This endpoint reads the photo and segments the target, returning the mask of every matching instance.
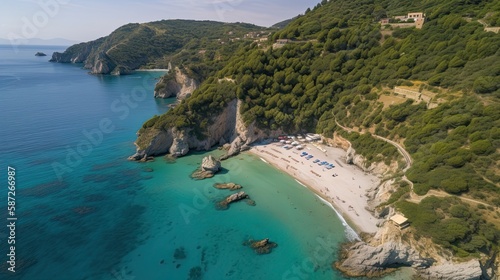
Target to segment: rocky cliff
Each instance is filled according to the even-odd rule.
[[[52,56],[51,62],[68,63],[83,63],[85,69],[89,69],[92,74],[112,74],[116,75],[127,74],[133,70],[152,62],[159,58],[170,50],[176,50],[181,46],[180,42],[173,40],[168,40],[172,45],[168,45],[157,44],[165,37],[159,25],[161,22],[156,23],[136,24],[128,24],[121,27],[116,30],[109,35],[93,41],[82,43],[72,46],[62,53],[55,52]]]
[[[110,74],[117,75],[128,74],[139,66],[134,63],[123,63],[118,59],[114,58],[113,55],[106,46],[110,44],[109,39],[102,38],[86,43],[82,43],[72,46],[62,53],[54,52],[51,59],[48,61],[59,63],[83,63],[83,68],[89,69],[92,74]]]
[[[411,236],[411,229],[406,229],[402,231],[389,222],[385,222],[375,236],[369,238],[365,241],[360,241],[345,247],[342,252],[341,260],[334,264],[336,267],[348,276],[357,277],[361,276],[376,277],[386,274],[400,267],[413,267],[419,275],[421,279],[430,279],[452,280],[461,279],[465,280],[484,279],[491,279],[485,274],[487,278],[482,278],[483,272],[479,260],[471,260],[466,262],[458,263],[451,260],[439,253],[441,249],[437,249],[432,241],[424,239],[417,241]]]
[[[105,38],[101,38],[96,40],[85,43],[80,43],[72,46],[62,53],[56,52],[53,53],[52,58],[48,61],[52,62],[63,63],[85,63],[90,54],[96,51],[99,46],[103,43],[104,39]]]
[[[137,149],[136,153],[128,158],[131,160],[139,160],[145,157],[166,154],[168,153],[174,156],[184,156],[191,150],[208,150],[216,145],[220,145],[229,144],[228,150],[225,158],[236,154],[243,150],[247,149],[250,143],[270,137],[275,137],[283,132],[279,131],[264,131],[256,127],[254,123],[246,126],[241,118],[240,111],[241,101],[235,99],[228,103],[224,110],[210,121],[211,125],[207,128],[207,134],[205,138],[200,140],[193,134],[191,129],[185,129],[169,128],[165,130],[151,129],[153,128],[141,129],[138,133],[138,137],[135,143]]]
[[[155,98],[167,98],[175,96],[180,100],[184,99],[190,96],[198,87],[200,83],[193,78],[191,78],[178,67],[175,66],[174,73],[169,74],[162,77],[158,82],[155,88],[154,95]]]
[[[438,279],[443,280],[468,280],[491,279],[486,277],[482,278],[482,271],[478,260],[472,260],[462,263],[447,263],[430,267],[429,269],[419,271],[422,278],[428,280]]]
[[[375,174],[382,175],[386,174],[390,172],[396,172],[398,168],[397,163],[393,163],[390,167],[383,162],[377,162],[371,163],[368,167],[366,158],[356,152],[349,141],[337,133],[333,133],[333,138],[322,137],[322,141],[328,145],[340,148],[346,151],[346,155],[345,157],[346,163],[355,165],[361,169],[366,172],[371,172]]]
[[[418,268],[428,268],[434,261],[431,259],[427,259],[420,256],[418,252],[406,244],[399,242],[390,241],[377,246],[372,246],[363,242],[359,242],[350,247],[347,252],[347,257],[345,261],[337,264],[337,268],[342,271],[348,276],[357,277],[361,276],[376,277],[388,272],[387,270],[391,268],[395,268],[404,266]]]
[[[363,276],[376,277],[386,274],[400,267],[413,267],[421,279],[439,279],[443,280],[462,279],[491,279],[490,275],[495,273],[491,262],[483,265],[477,260],[473,260],[458,263],[441,253],[442,249],[438,247],[429,240],[421,237],[418,241],[413,236],[411,228],[401,231],[387,220],[379,224],[380,229],[374,236],[366,237],[364,241],[360,241],[345,247],[341,255],[341,260],[334,264],[338,269],[348,276],[357,277]],[[357,166],[367,172],[371,172],[382,177],[392,174],[398,170],[398,164],[387,166],[383,162],[373,163],[367,167],[366,160],[353,149],[350,142],[335,132],[333,138],[323,138],[323,141],[332,146],[346,150],[346,162]],[[386,220],[396,212],[392,207],[377,208],[381,203],[386,202],[394,191],[395,179],[384,181],[379,185],[369,190],[366,195],[369,199],[369,207],[374,210],[375,215]]]

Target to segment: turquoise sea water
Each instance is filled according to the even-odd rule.
[[[52,51],[63,51],[65,47],[47,47],[23,46],[16,52],[9,46],[0,46],[0,178],[3,186],[0,190],[0,224],[7,224],[7,167],[16,168],[16,230],[15,241],[16,273],[7,271],[9,247],[7,243],[9,232],[4,225],[0,227],[0,279],[113,279],[117,280],[146,279],[346,279],[330,265],[335,261],[339,245],[346,240],[346,229],[332,209],[295,181],[251,155],[242,155],[223,162],[224,171],[209,180],[195,181],[189,177],[207,153],[195,153],[171,163],[160,157],[150,163],[127,162],[126,157],[134,152],[135,133],[146,119],[166,111],[169,100],[155,100],[152,96],[155,81],[162,74],[158,72],[138,72],[132,75],[118,77],[90,75],[78,65],[47,63]],[[216,210],[214,204],[232,192],[213,188],[215,182],[234,182],[240,184],[256,203],[254,207],[242,202],[231,205],[227,211]],[[268,238],[279,244],[270,255],[257,255],[248,247],[242,245],[245,240]],[[48,57],[34,57],[37,51],[48,53]]]

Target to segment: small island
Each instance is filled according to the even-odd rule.
[[[48,56],[44,53],[42,52],[38,52],[34,55],[36,56],[40,56],[40,57],[44,56]]]

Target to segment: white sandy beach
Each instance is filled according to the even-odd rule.
[[[365,194],[367,190],[377,185],[379,181],[377,177],[371,174],[367,174],[356,166],[345,163],[345,151],[339,148],[334,148],[323,145],[315,144],[307,144],[304,150],[299,151],[294,148],[289,150],[282,148],[283,144],[277,143],[263,145],[255,144],[250,151],[274,166],[294,177],[295,179],[332,204],[337,210],[357,232],[375,233],[378,229],[376,225],[379,220],[372,215],[366,208],[368,206]],[[334,168],[329,170],[313,162],[316,159],[334,164]],[[314,157],[309,160],[300,156],[302,152],[306,152]],[[338,174],[334,178],[332,174]]]

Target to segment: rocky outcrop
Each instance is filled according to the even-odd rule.
[[[94,74],[108,74],[114,71],[115,67],[117,66],[105,52],[100,52],[92,59],[86,61],[85,68],[87,69],[91,69],[91,73]]]
[[[242,187],[241,185],[233,183],[218,183],[214,184],[214,187],[218,189],[222,189],[235,190],[241,189]]]
[[[250,148],[249,143],[243,138],[239,136],[238,136],[230,144],[226,154],[221,157],[222,161],[230,157],[234,156],[243,151],[251,149]]]
[[[63,53],[55,52],[53,53],[52,58],[48,61],[52,62],[63,63],[84,63],[87,59],[91,53],[95,52],[99,46],[103,43],[104,39],[105,38],[101,38],[94,41],[83,43],[77,44],[70,47]]]
[[[83,68],[89,69],[92,74],[109,74],[118,75],[129,74],[134,70],[147,63],[155,54],[158,55],[153,49],[163,48],[160,46],[155,46],[150,44],[144,39],[145,33],[149,33],[151,40],[155,33],[155,31],[144,25],[138,24],[129,24],[119,28],[109,35],[93,41],[77,44],[70,47],[62,53],[54,52],[50,62],[65,63],[84,63]],[[143,45],[145,48],[137,48],[138,45]]]
[[[203,158],[201,168],[203,171],[208,172],[214,173],[218,172],[221,168],[221,162],[213,157],[214,156],[210,155],[207,157]]]
[[[221,165],[220,161],[216,159],[211,155],[208,156],[203,158],[201,166],[199,170],[195,171],[192,175],[193,178],[197,179],[201,179],[210,178],[221,169]]]
[[[368,171],[369,168],[367,168],[363,157],[360,155],[356,153],[355,149],[354,149],[351,147],[349,147],[346,153],[346,162],[349,164],[353,164],[361,168],[365,171]]]
[[[479,261],[475,260],[472,260],[467,262],[461,263],[448,263],[440,265],[430,267],[429,269],[419,271],[420,277],[424,279],[432,280],[436,279],[443,280],[477,280],[481,279],[482,272]],[[487,279],[489,278],[482,278]]]
[[[37,56],[48,56],[44,53],[42,52],[38,52],[34,55]]]
[[[222,210],[224,210],[228,208],[229,206],[229,204],[245,199],[249,199],[249,196],[244,191],[240,191],[242,192],[235,193],[228,196],[224,199],[221,201],[217,203],[217,209]],[[251,205],[253,204],[251,203],[247,203]]]
[[[256,240],[249,240],[243,243],[243,245],[248,246],[253,249],[258,254],[268,254],[272,252],[272,249],[278,247],[277,243],[273,242],[270,241],[268,237],[264,239],[255,241]]]
[[[145,157],[166,154],[169,150],[173,143],[176,136],[182,137],[182,131],[178,131],[174,128],[167,131],[163,130],[150,129],[142,131],[138,140],[134,143],[138,147],[137,152],[133,155],[128,158],[130,160],[140,160]],[[143,146],[144,146],[144,149],[138,148]]]
[[[177,97],[178,100],[182,100],[190,96],[199,86],[199,82],[194,79],[189,77],[184,73],[177,67],[174,68],[174,73],[170,73],[162,77],[158,82],[155,88],[154,95],[155,98],[162,98]]]
[[[358,242],[351,246],[344,252],[345,258],[343,261],[336,263],[336,267],[347,275],[353,277],[366,276],[371,277],[375,277],[391,272],[387,269],[407,266],[405,267],[424,268],[430,267],[435,260],[421,257],[419,253],[411,247],[400,242],[389,241],[377,246],[372,246],[364,242]]]

